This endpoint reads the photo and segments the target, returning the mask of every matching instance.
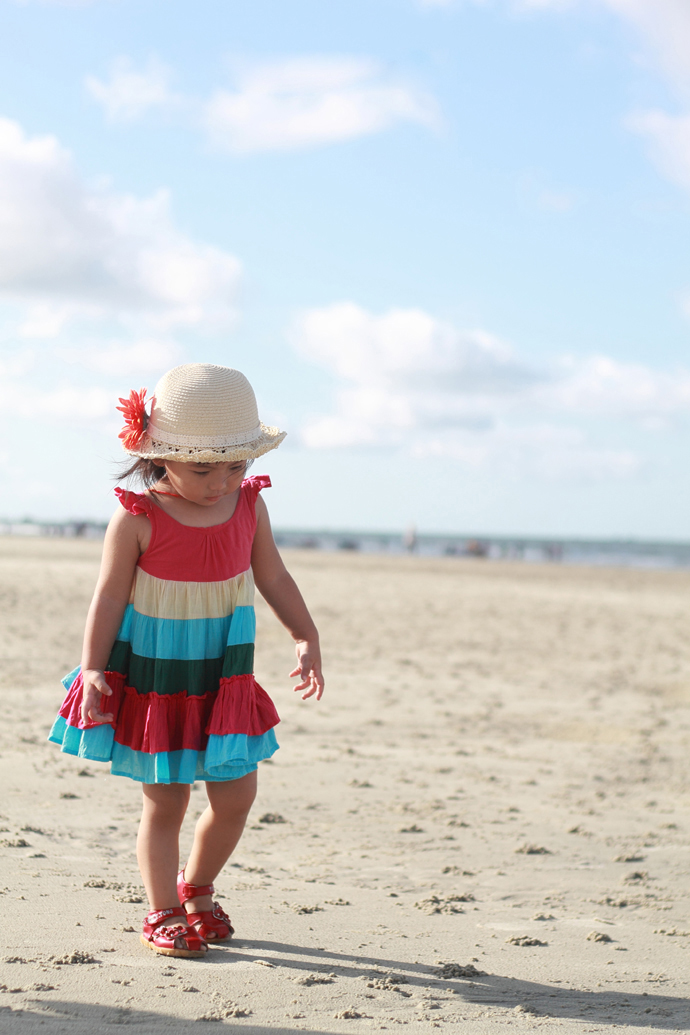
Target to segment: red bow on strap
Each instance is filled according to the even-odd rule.
[[[118,436],[123,442],[125,449],[132,450],[139,446],[145,432],[149,419],[145,409],[145,401],[147,389],[143,388],[138,391],[132,389],[128,399],[119,398],[119,402],[124,405],[116,407],[124,415],[125,425]]]

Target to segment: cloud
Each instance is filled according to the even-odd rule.
[[[690,6],[686,0],[512,0],[513,5],[521,9],[542,10],[552,9],[557,10],[595,4],[615,14],[634,28],[647,51],[651,52],[657,64],[677,88],[690,98]]]
[[[311,447],[403,444],[418,432],[433,432],[443,428],[487,429],[494,422],[488,400],[497,396],[507,400],[540,376],[515,360],[508,346],[483,331],[459,332],[421,310],[394,310],[377,317],[349,301],[302,314],[291,337],[299,355],[326,368],[348,386],[338,391],[335,413],[315,419],[305,426],[302,439]]]
[[[690,104],[690,3],[686,0],[503,0],[508,7],[520,11],[557,11],[586,6],[597,6],[615,14],[635,31],[647,55],[670,82],[684,105]],[[690,191],[690,114],[673,115],[660,110],[634,112],[626,121],[628,128],[647,138],[652,158],[664,176]],[[574,206],[574,198],[567,194],[545,192],[540,201],[542,205],[555,211],[566,211]],[[445,0],[418,0],[425,6],[450,6]]]
[[[87,184],[79,175],[72,158],[53,136],[28,137],[17,123],[0,118],[0,415],[28,419],[17,435],[32,435],[36,422],[113,432],[119,423],[114,401],[132,387],[149,384],[166,368],[185,361],[184,335],[226,329],[235,318],[235,297],[241,265],[232,254],[189,238],[175,226],[168,192],[160,191],[148,199],[116,192],[108,183]]]
[[[690,104],[690,5],[687,0],[598,0],[599,4],[618,15],[634,28],[645,49],[674,88],[684,105]],[[647,139],[652,159],[664,177],[690,191],[690,114],[673,115],[658,109],[633,113],[626,121],[628,128]],[[555,0],[542,0],[542,6],[555,5]]]
[[[634,453],[590,442],[583,426],[589,420],[634,420],[640,423],[690,410],[690,372],[658,372],[639,364],[623,364],[602,355],[580,359],[564,357],[543,368],[522,359],[504,342],[482,330],[461,331],[421,310],[394,310],[375,316],[350,301],[302,313],[292,331],[292,343],[300,356],[329,370],[339,383],[332,412],[313,416],[305,422],[301,438],[308,448],[372,447],[400,448],[419,455],[447,455],[472,466],[516,467],[550,477],[557,473],[596,477],[624,477],[636,472],[642,462]]]
[[[367,59],[337,56],[307,56],[245,66],[238,73],[235,89],[220,89],[202,102],[171,93],[169,69],[153,58],[142,71],[135,71],[126,57],[117,60],[106,82],[90,75],[86,81],[88,92],[103,105],[110,121],[134,121],[153,108],[183,110],[218,149],[237,153],[295,150],[332,144],[378,133],[406,121],[434,128],[441,124],[436,101],[421,90],[386,74],[376,63]]]
[[[43,390],[32,387],[31,391],[17,391],[13,383],[1,383],[0,388],[0,407],[4,415],[13,415],[35,421],[39,419],[44,422],[50,422],[54,420],[91,425],[106,418],[112,419],[114,406],[113,393],[97,386],[79,388],[68,382],[64,382],[51,389]]]
[[[404,84],[396,82],[384,76],[376,64],[368,60],[342,57],[305,57],[290,59],[249,68],[239,75],[236,91],[218,90],[205,106],[203,121],[211,140],[220,148],[240,152],[300,149],[349,140],[383,131],[396,123],[410,121],[431,127],[439,123],[435,104],[430,98]]]
[[[181,362],[182,358],[180,347],[175,342],[155,339],[144,339],[129,343],[107,343],[87,348],[59,348],[55,350],[56,357],[67,363],[108,376],[123,378],[151,374],[156,374]]]
[[[295,336],[297,347],[303,356],[325,365],[342,378],[353,381],[375,382],[387,388],[414,388],[419,391],[447,392],[469,391],[474,394],[510,393],[535,378],[533,372],[515,360],[509,347],[498,339],[484,331],[461,332],[418,309],[394,309],[381,316],[374,316],[352,302],[342,302],[326,308],[307,311],[300,319]]]
[[[119,395],[126,395],[131,387],[152,386],[164,370],[186,360],[179,345],[173,340],[149,338],[131,341],[98,340],[89,345],[31,345],[0,355],[0,418],[21,418],[30,422],[21,429],[13,425],[16,434],[21,437],[39,427],[56,426],[58,435],[67,427],[86,428],[96,433],[108,433],[112,445],[123,420],[115,409]]]
[[[651,48],[660,66],[677,87],[690,97],[690,7],[686,0],[600,0],[605,6],[631,23],[638,32],[645,45]]]
[[[563,11],[580,7],[599,7],[614,13],[635,30],[645,48],[653,54],[657,64],[675,85],[690,97],[690,4],[685,0],[501,0],[508,9],[520,11]],[[448,7],[453,4],[453,0],[417,0],[422,7]],[[481,5],[488,0],[471,0],[474,4]]]
[[[19,338],[40,339],[49,339],[57,337],[71,320],[83,315],[84,306],[73,303],[69,304],[53,302],[36,302],[27,306],[24,317],[17,326],[17,334]]]
[[[133,121],[150,109],[156,107],[169,107],[179,102],[177,96],[170,91],[170,70],[153,56],[143,71],[138,72],[133,69],[128,58],[120,56],[111,67],[110,77],[107,82],[88,75],[85,80],[86,88],[93,98],[103,106],[110,121]]]
[[[525,428],[499,421],[483,435],[473,435],[461,432],[449,438],[428,439],[413,448],[413,454],[421,458],[434,456],[451,458],[471,469],[479,470],[488,467],[505,479],[527,476],[550,480],[573,479],[591,481],[610,479],[620,480],[634,476],[645,466],[640,457],[631,450],[597,446],[589,443],[584,432],[578,428],[566,427],[547,422],[535,423]]]
[[[560,9],[595,4],[615,14],[634,29],[642,44],[645,52],[662,72],[675,90],[684,106],[690,103],[690,3],[686,0],[508,0],[512,6],[524,10]],[[660,110],[637,111],[626,119],[626,125],[634,132],[647,138],[652,159],[666,178],[690,191],[690,114],[673,115]]]
[[[629,128],[647,139],[652,157],[664,176],[686,189],[690,191],[690,115],[671,115],[658,109],[635,113],[626,120]]]
[[[571,357],[561,358],[552,368],[552,374],[546,386],[538,387],[533,396],[536,403],[555,412],[565,412],[582,416],[591,415],[633,419],[645,422],[657,418],[666,418],[675,414],[690,411],[690,371],[683,370],[671,371],[654,370],[642,364],[618,362],[609,357],[600,355],[575,359]]]
[[[24,303],[28,307],[22,333],[42,337],[58,332],[65,322],[77,318],[139,321],[156,328],[211,325],[230,320],[234,312],[234,297],[240,273],[239,260],[225,251],[190,239],[175,228],[170,209],[170,195],[163,189],[147,199],[116,193],[108,187],[90,187],[80,179],[68,152],[51,136],[28,138],[16,122],[0,118],[0,299]]]

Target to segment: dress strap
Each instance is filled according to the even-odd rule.
[[[134,515],[142,515],[150,516],[152,509],[152,504],[146,495],[122,489],[121,487],[115,487],[114,492],[124,509]]]
[[[242,487],[245,496],[254,501],[262,489],[271,487],[271,481],[269,475],[256,475],[243,480]]]

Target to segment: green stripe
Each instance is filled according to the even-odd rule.
[[[141,694],[149,693],[170,694],[185,692],[190,696],[200,695],[217,688],[221,676],[228,677],[235,675],[253,673],[254,644],[229,645],[223,658],[196,660],[156,659],[143,657],[132,652],[130,643],[116,640],[108,664],[109,670],[123,673],[127,678],[127,683],[135,688]]]
[[[116,640],[114,644],[106,667],[110,671],[126,674],[128,671],[131,652],[131,646],[130,641]]]
[[[254,665],[254,643],[248,643],[244,644],[227,646],[222,668],[222,676],[227,678],[235,675],[248,674],[253,673]]]

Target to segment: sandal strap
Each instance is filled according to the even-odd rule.
[[[212,915],[214,918],[230,924],[230,919],[227,913],[223,909],[218,902],[215,902],[213,906]]]
[[[144,920],[144,924],[152,927],[159,923],[162,919],[178,916],[186,917],[186,913],[183,906],[171,907],[167,909],[154,911],[148,913]]]
[[[185,881],[184,876],[184,869],[178,874],[177,883],[178,896],[182,905],[190,899],[207,895],[213,895],[215,891],[213,884],[203,885],[197,886]]]
[[[235,933],[230,919],[217,902],[213,910],[187,914],[187,920],[205,940],[223,940],[230,937]]]
[[[144,935],[148,941],[159,948],[168,949],[175,949],[179,947],[175,944],[178,940],[183,940],[187,951],[204,951],[207,947],[207,942],[201,933],[192,926],[184,924],[169,925],[163,924],[152,929],[144,929]]]
[[[173,940],[177,937],[183,936],[186,937],[190,926],[179,924],[174,926],[162,925],[156,928],[154,934],[157,936],[161,935],[168,939]]]
[[[194,924],[201,922],[213,925],[215,923],[219,922],[231,927],[231,922],[229,917],[218,903],[214,903],[213,910],[198,912],[190,912],[186,914],[187,919],[189,923]]]

